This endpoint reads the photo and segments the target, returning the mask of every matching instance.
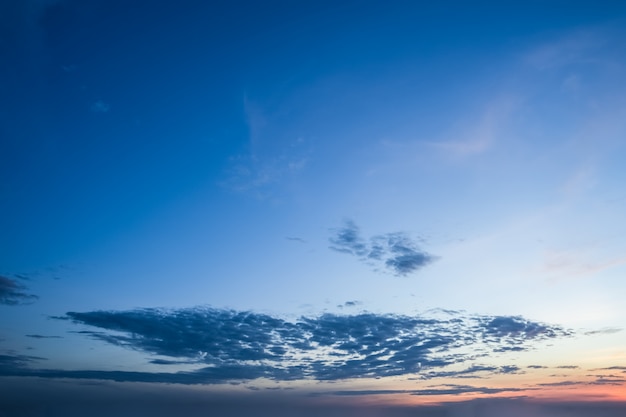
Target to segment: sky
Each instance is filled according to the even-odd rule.
[[[626,221],[626,3],[619,1],[383,1],[7,0],[0,7],[0,416],[339,415],[396,416],[622,416],[626,407]]]

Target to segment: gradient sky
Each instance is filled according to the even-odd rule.
[[[0,3],[0,389],[0,415],[82,415],[98,401],[115,408],[89,412],[166,416],[186,408],[189,416],[213,407],[225,415],[279,415],[278,406],[290,411],[346,415],[366,405],[373,415],[408,415],[418,406],[427,415],[623,415],[626,387],[626,3],[619,1],[428,2],[410,1],[225,1],[11,0]]]

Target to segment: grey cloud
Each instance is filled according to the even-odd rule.
[[[203,367],[193,371],[172,373],[104,372],[84,371],[71,373],[49,370],[43,374],[80,378],[97,378],[131,381],[153,381],[187,383],[214,383],[261,378],[286,381],[302,379],[326,381],[419,374],[424,378],[443,376],[460,376],[471,372],[488,371],[496,373],[511,373],[520,371],[516,366],[490,367],[471,367],[463,371],[446,371],[448,365],[467,363],[478,355],[489,355],[503,347],[514,345],[524,350],[531,349],[534,343],[542,340],[568,336],[569,332],[557,326],[531,322],[518,317],[498,317],[451,314],[444,319],[431,317],[365,313],[354,315],[327,314],[290,321],[274,316],[252,312],[199,307],[178,310],[148,309],[118,311],[68,312],[65,319],[100,330],[80,330],[81,334],[111,344],[146,353],[152,364],[173,365],[181,363],[195,363]],[[528,332],[508,329],[511,322],[523,323]]]
[[[342,227],[333,230],[334,235],[329,238],[331,244],[330,248],[336,251],[352,255],[364,262],[378,264],[391,271],[396,275],[403,276],[414,272],[433,262],[437,258],[420,249],[416,242],[410,238],[407,234],[399,232],[374,236],[368,239],[363,238],[357,225],[349,219]]]
[[[19,305],[32,303],[39,298],[35,295],[27,293],[27,287],[16,280],[5,276],[0,275],[0,304],[9,305]]]

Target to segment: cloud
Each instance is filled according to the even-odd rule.
[[[597,30],[595,31],[586,29],[568,33],[560,38],[545,43],[528,52],[524,58],[526,63],[538,70],[546,70],[555,68],[559,68],[579,63],[587,63],[597,61],[595,56],[600,49],[607,44],[606,35]]]
[[[48,336],[36,334],[27,334],[26,337],[28,337],[38,339],[54,339],[63,338],[60,336]]]
[[[470,393],[485,393],[490,394],[506,392],[515,392],[527,390],[529,388],[497,388],[477,387],[466,385],[444,384],[435,388],[431,388],[414,390],[343,390],[330,392],[331,395],[342,396],[359,396],[382,395],[406,394],[415,395],[454,395]]]
[[[626,372],[626,366],[610,366],[612,367],[598,368],[592,369],[592,371],[601,370],[620,370],[624,372]]]
[[[453,158],[464,158],[476,156],[486,153],[492,149],[506,130],[507,126],[512,114],[519,106],[519,99],[512,96],[503,96],[495,99],[491,102],[487,104],[481,115],[471,124],[466,126],[461,130],[450,134],[454,138],[435,141],[436,142],[428,141],[423,143],[441,151],[446,155]]]
[[[341,252],[361,257],[366,255],[370,252],[365,241],[360,235],[360,230],[353,221],[347,220],[344,226],[335,230],[335,235],[329,239],[332,244],[331,249]],[[378,257],[378,248],[372,248],[372,249]]]
[[[573,251],[551,251],[547,253],[543,266],[544,271],[557,277],[567,278],[593,275],[601,272],[607,269],[622,265],[626,263],[626,256],[617,256],[607,259],[600,260],[596,259],[590,259],[589,255],[583,251]]]
[[[164,382],[189,384],[215,383],[262,378],[279,381],[306,380],[330,381],[420,374],[422,380],[441,376],[459,377],[470,372],[514,373],[520,370],[515,366],[475,367],[458,371],[449,370],[481,356],[488,357],[503,348],[515,346],[522,350],[532,349],[534,344],[543,340],[565,337],[571,333],[559,327],[532,322],[519,317],[502,317],[453,314],[440,318],[425,315],[413,316],[365,313],[350,315],[325,314],[291,321],[275,316],[253,312],[200,307],[175,310],[149,309],[118,311],[68,312],[64,319],[99,330],[81,330],[84,335],[114,345],[145,353],[150,363],[167,366],[194,363],[199,367],[193,371],[174,372],[76,371],[15,369],[12,374],[54,377],[111,379],[117,381]]]
[[[614,334],[619,332],[623,330],[620,328],[604,328],[602,329],[588,331],[583,334],[588,335],[601,335]]]
[[[504,392],[515,392],[528,390],[528,388],[499,388],[477,387],[467,385],[445,384],[440,388],[438,388],[415,390],[411,393],[414,395],[456,395],[470,393],[492,394]]]
[[[259,147],[254,145],[256,141],[251,141],[249,152],[236,155],[229,158],[229,166],[225,171],[222,179],[218,182],[219,186],[236,193],[250,194],[263,199],[276,196],[279,191],[297,180],[298,176],[306,169],[310,159],[311,151],[306,141],[302,137],[280,145]]]
[[[10,374],[14,371],[21,370],[33,362],[45,359],[44,358],[33,356],[22,355],[8,354],[0,354],[0,375],[5,375]]]
[[[362,237],[358,226],[352,220],[347,220],[342,227],[333,230],[334,235],[329,238],[331,244],[330,248],[338,252],[345,253],[356,257],[363,262],[378,264],[399,276],[403,276],[413,273],[434,261],[435,257],[419,249],[418,244],[405,233],[397,232],[374,236],[368,239]]]
[[[353,300],[349,301],[344,302],[346,303],[340,304],[337,307],[341,309],[346,308],[351,308],[356,307],[362,305],[362,302],[361,302],[357,300]]]
[[[0,304],[9,305],[17,305],[30,304],[39,298],[35,295],[27,293],[27,288],[16,280],[5,276],[0,275]]]

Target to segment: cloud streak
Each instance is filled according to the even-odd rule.
[[[348,254],[356,257],[363,262],[377,264],[389,270],[396,275],[405,276],[415,272],[434,261],[436,257],[420,249],[415,241],[410,238],[406,233],[399,232],[373,236],[368,239],[363,238],[357,225],[353,221],[349,220],[341,227],[333,230],[334,234],[329,239],[331,244],[330,248],[338,252]]]
[[[39,298],[35,295],[27,293],[27,287],[16,280],[5,276],[0,275],[0,304],[9,305],[17,305],[30,304]]]

